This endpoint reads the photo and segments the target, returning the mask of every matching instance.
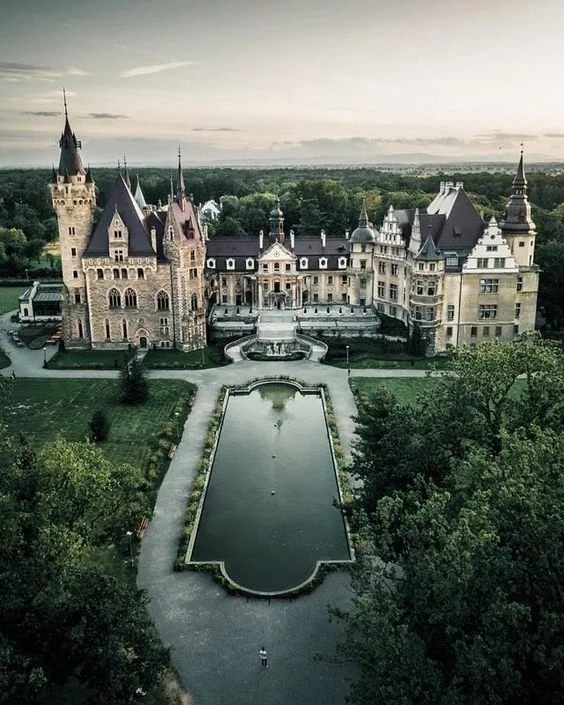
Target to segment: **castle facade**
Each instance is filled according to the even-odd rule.
[[[283,214],[277,201],[270,214],[268,231],[255,237],[208,240],[197,208],[187,194],[179,155],[175,192],[164,207],[148,207],[138,183],[134,192],[126,171],[118,175],[101,216],[95,220],[96,196],[92,172],[83,168],[79,143],[71,129],[65,109],[65,124],[60,140],[60,160],[49,187],[58,220],[63,274],[63,338],[67,347],[113,349],[130,346],[169,348],[190,351],[206,345],[206,313],[212,304],[245,307],[255,312],[265,309],[305,309],[320,306],[370,308],[403,321],[407,326],[420,325],[429,354],[441,352],[451,346],[472,345],[493,337],[507,340],[534,328],[539,271],[534,263],[535,229],[527,196],[527,183],[521,154],[510,198],[499,225],[493,218],[486,224],[468,198],[461,183],[442,182],[439,193],[426,209],[388,211],[379,229],[372,226],[363,205],[357,229],[333,238],[321,230],[319,238],[300,238],[291,229],[286,236]]]

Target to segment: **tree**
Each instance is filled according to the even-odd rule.
[[[351,703],[362,705],[377,702],[458,705],[557,705],[564,685],[564,653],[561,648],[564,635],[564,517],[564,419],[563,414],[564,356],[560,347],[531,334],[513,343],[490,343],[456,355],[450,371],[410,409],[384,396],[365,402],[354,459],[364,484],[357,496],[363,509],[356,519],[361,528],[353,581],[356,595],[351,612],[334,612],[346,621],[346,637],[339,650],[358,664],[358,677],[351,690]],[[515,378],[525,376],[516,394]],[[387,479],[384,483],[374,476],[379,473]]]
[[[122,403],[134,405],[142,404],[147,401],[149,394],[149,387],[144,366],[134,353],[126,359],[120,373],[120,381],[121,399]]]
[[[102,409],[98,409],[94,413],[89,423],[91,440],[95,441],[104,441],[108,437],[110,426],[106,413]]]
[[[141,491],[143,479],[139,469],[110,463],[94,445],[54,440],[37,455],[26,446],[13,443],[1,433],[3,470],[0,476],[0,643],[0,703],[23,705],[52,701],[49,689],[56,684],[77,683],[91,703],[126,703],[132,701],[137,687],[148,689],[154,684],[168,661],[168,654],[157,639],[145,608],[146,594],[123,584],[105,573],[98,556],[123,536],[123,527],[131,526],[148,510],[147,501]]]

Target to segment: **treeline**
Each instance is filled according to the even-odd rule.
[[[213,199],[223,205],[220,220],[209,224],[209,237],[236,237],[258,234],[259,230],[268,228],[268,217],[276,195],[280,198],[286,229],[294,229],[298,236],[317,236],[322,228],[330,235],[340,235],[356,226],[362,201],[366,199],[369,215],[375,226],[379,227],[389,206],[396,208],[425,207],[437,193],[441,181],[462,181],[471,200],[485,218],[500,218],[511,191],[513,172],[478,172],[424,175],[367,168],[334,169],[330,168],[287,168],[265,169],[199,168],[185,170],[186,188],[197,206]],[[0,276],[19,276],[30,268],[30,278],[39,263],[48,268],[56,264],[47,258],[38,261],[43,245],[57,239],[57,222],[51,207],[48,185],[51,175],[50,170],[2,170],[0,174]],[[529,195],[538,232],[536,259],[542,270],[539,302],[550,325],[559,326],[564,320],[564,173],[553,174],[536,171],[529,174]],[[175,187],[175,172],[161,168],[143,168],[130,173],[134,188],[138,177],[148,204],[166,203],[169,194]],[[94,176],[98,192],[98,208],[103,208],[116,177],[116,169],[95,169]]]

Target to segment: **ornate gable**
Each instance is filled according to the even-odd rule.
[[[275,242],[259,257],[260,263],[279,262],[285,261],[292,262],[296,260],[295,254],[279,243]]]

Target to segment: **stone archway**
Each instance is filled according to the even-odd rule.
[[[146,329],[141,328],[136,331],[134,337],[135,343],[140,349],[147,350],[149,346],[149,335]]]

